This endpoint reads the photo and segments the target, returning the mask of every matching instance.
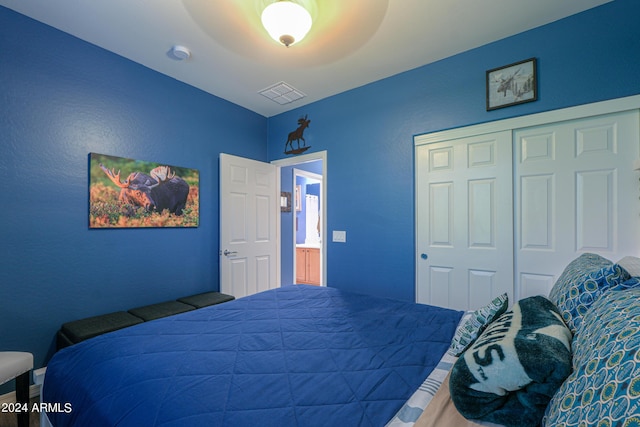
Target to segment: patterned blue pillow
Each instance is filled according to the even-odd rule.
[[[607,290],[629,279],[629,275],[626,270],[597,254],[585,253],[573,261],[567,266],[549,294],[549,298],[559,309],[565,322],[574,335],[584,316],[593,303]]]
[[[622,291],[632,289],[638,287],[640,287],[640,277],[631,277],[631,278],[610,288],[610,291]]]
[[[617,292],[609,291],[596,301],[590,310],[584,317],[574,341],[573,371],[554,396],[548,406],[543,422],[544,426],[562,426],[566,427],[591,426],[603,427],[622,426],[636,426],[640,424],[640,355],[640,288]]]

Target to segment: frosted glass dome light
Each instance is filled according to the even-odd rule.
[[[308,11],[300,5],[289,0],[280,0],[271,4],[264,9],[261,18],[264,27],[272,38],[288,47],[300,41],[306,36],[312,25],[312,18]]]

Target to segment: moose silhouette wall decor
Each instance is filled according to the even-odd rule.
[[[303,134],[304,130],[308,127],[311,121],[306,114],[303,118],[298,119],[298,125],[299,125],[297,129],[289,133],[285,146],[284,154],[300,154],[304,152],[310,148],[310,146],[307,146]],[[296,141],[297,145],[296,149],[293,148],[293,142]],[[303,143],[303,147],[300,146],[300,139]],[[288,146],[291,148],[287,151]]]

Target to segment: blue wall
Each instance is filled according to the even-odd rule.
[[[0,218],[0,348],[35,352],[37,366],[42,366],[52,352],[55,333],[62,322],[218,288],[218,153],[223,152],[266,161],[280,158],[287,133],[296,128],[298,118],[308,113],[313,125],[304,132],[311,151],[328,150],[328,230],[347,230],[347,243],[328,243],[328,286],[414,300],[413,135],[640,93],[640,30],[637,24],[640,3],[635,0],[617,0],[596,9],[333,97],[269,119],[265,118],[0,7],[0,174],[4,204]],[[91,151],[200,169],[200,228],[192,229],[88,230],[87,154]],[[485,112],[485,70],[531,57],[539,58],[539,101],[490,112]]]
[[[35,366],[42,366],[52,351],[56,331],[63,322],[218,289],[218,154],[223,152],[266,161],[266,118],[153,71],[4,8],[0,7],[0,145],[0,175],[4,203],[0,215],[0,350],[26,350],[36,353]],[[95,152],[194,168],[200,170],[200,227],[191,229],[88,230],[88,152]]]
[[[313,122],[304,134],[311,151],[327,150],[327,236],[334,230],[347,230],[347,243],[327,242],[327,282],[328,286],[414,301],[414,227],[413,136],[419,134],[636,94],[640,93],[640,3],[636,0],[617,0],[605,5],[548,25],[320,101],[269,119],[269,159],[279,159],[287,133],[295,129],[298,118],[307,115]],[[489,112],[485,109],[485,71],[531,57],[539,59],[539,101]]]

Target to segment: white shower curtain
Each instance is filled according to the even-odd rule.
[[[318,229],[319,217],[319,209],[318,211],[319,203],[318,196],[307,194],[305,202],[306,218],[306,231],[305,244],[312,245],[316,245],[320,243],[320,238]]]

